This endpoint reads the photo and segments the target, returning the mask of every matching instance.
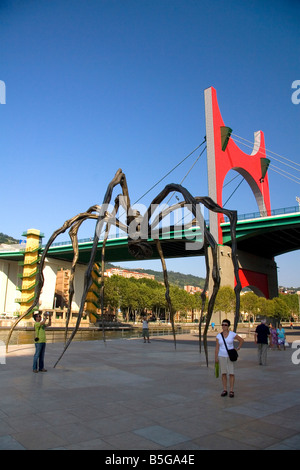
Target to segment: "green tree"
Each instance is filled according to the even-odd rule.
[[[152,309],[155,313],[157,318],[160,318],[163,313],[164,315],[167,305],[165,295],[165,290],[163,286],[159,286],[153,290],[152,295]]]
[[[257,315],[258,311],[258,296],[252,292],[247,292],[241,296],[240,303],[241,312],[242,311],[249,314],[250,316],[249,321],[252,317],[255,321],[255,316]]]
[[[233,311],[235,307],[235,294],[233,289],[229,286],[221,286],[216,297],[215,305],[214,310],[219,311],[221,311],[227,314]]]
[[[109,306],[115,310],[118,309],[118,308],[120,304],[119,299],[120,301],[120,293],[119,276],[113,276],[105,279],[104,290],[104,303],[105,307]]]
[[[115,275],[105,279],[104,302],[105,307],[111,306],[115,311],[120,308],[128,321],[132,317],[136,318],[136,314],[139,315],[143,309],[152,310],[158,318],[170,318],[168,310],[169,310],[165,295],[165,286],[156,280],[146,279],[125,278]],[[200,294],[191,295],[178,286],[170,285],[170,294],[173,310],[180,313],[181,318],[186,318],[187,312],[196,308],[200,310],[202,303]]]
[[[297,294],[279,294],[279,298],[284,301],[287,306],[289,314],[289,317],[292,319],[299,316],[299,299]]]
[[[263,297],[258,297],[257,302],[257,306],[258,314],[262,317],[273,317],[274,315],[274,302],[271,300],[267,299]]]
[[[280,297],[278,297],[271,299],[273,300],[274,308],[274,312],[273,316],[280,321],[283,320],[289,320],[290,315],[288,306],[286,302]]]

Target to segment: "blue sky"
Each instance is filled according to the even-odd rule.
[[[107,185],[119,167],[126,173],[132,202],[136,201],[203,141],[205,134],[204,89],[211,86],[216,88],[223,119],[235,134],[251,141],[256,130],[264,131],[267,149],[300,164],[299,139],[300,106],[292,102],[292,83],[300,78],[300,36],[299,29],[300,1],[291,1],[165,0],[0,0],[0,78],[6,85],[6,104],[0,106],[1,138],[1,231],[17,238],[28,228],[39,228],[45,235],[45,241],[66,220],[94,204],[102,202]],[[281,167],[295,176],[293,181],[271,170],[273,164],[281,166],[272,158],[269,173],[272,208],[297,206],[296,196],[300,196],[298,167]],[[300,257],[299,252],[277,258],[279,284],[300,286],[299,265]],[[194,195],[208,195],[205,152],[182,184]],[[198,156],[199,152],[189,158],[141,200],[146,207],[166,184],[181,182]],[[258,210],[254,197],[244,181],[232,197],[227,207],[245,213]],[[201,259],[167,261],[170,270],[205,276],[204,266]],[[87,223],[80,232],[80,239],[94,235],[94,223]],[[239,182],[239,177],[223,189],[223,201],[229,197]],[[146,262],[133,265],[160,269],[159,262]],[[230,173],[227,182],[236,175]]]

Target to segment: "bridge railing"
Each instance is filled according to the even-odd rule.
[[[201,231],[200,227],[192,225],[188,222],[185,227],[181,224],[170,227],[162,227],[151,232],[151,236],[157,238],[160,234],[164,240],[164,236],[169,237],[168,229],[171,232],[177,233],[177,237],[176,234],[174,239],[181,238],[179,234],[187,236],[187,241],[193,241],[194,237],[198,236]],[[115,239],[124,239],[128,238],[128,234],[121,229],[115,228],[116,231],[108,235],[108,240]],[[52,243],[51,247],[67,246],[72,245],[71,239],[67,241],[61,241]],[[78,242],[79,244],[88,243],[93,243],[94,237],[79,239]],[[105,234],[103,232],[99,238],[100,243],[103,239]],[[46,244],[41,247],[45,248]],[[200,239],[196,241],[201,241]]]
[[[287,208],[272,209],[270,216],[282,215],[286,214],[299,213],[300,211],[300,205],[296,206],[292,206]],[[252,212],[244,214],[238,214],[238,220],[247,220],[251,219],[267,217],[267,213],[263,214],[257,211],[258,212]],[[71,240],[67,241],[55,242],[51,245],[53,247],[71,245]],[[119,233],[117,237],[116,234],[109,235],[108,239],[112,238],[117,238],[121,237],[125,238],[129,235],[123,232],[124,233]],[[79,243],[87,243],[93,241],[93,237],[78,240]],[[224,223],[229,222],[229,219],[224,215]],[[206,220],[206,225],[209,226],[209,222],[210,221]],[[43,249],[44,247],[47,245],[43,245]]]
[[[282,215],[286,214],[299,213],[300,211],[300,206],[291,206],[291,207],[275,209],[271,210],[271,212],[270,216]],[[258,212],[252,212],[244,214],[238,214],[238,220],[246,220],[250,219],[268,217],[268,216],[267,212],[261,214],[261,213],[257,211]],[[225,222],[229,222],[229,219],[225,216],[224,218]]]

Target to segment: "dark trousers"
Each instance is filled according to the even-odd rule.
[[[45,353],[46,343],[35,343],[35,354],[33,360],[33,370],[40,370],[44,369],[44,359]]]

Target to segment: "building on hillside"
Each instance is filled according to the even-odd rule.
[[[55,289],[55,308],[63,308],[67,307],[69,299],[70,271],[71,270],[62,268],[57,271]],[[119,268],[110,268],[104,272],[105,277],[110,277],[116,275],[127,278],[133,277],[137,279],[145,278],[148,279],[155,279],[155,275],[150,275],[146,273],[142,273]]]
[[[195,294],[197,292],[202,292],[202,289],[201,288],[196,286],[186,285],[185,287],[184,285],[184,290],[191,294]]]
[[[141,279],[143,278],[155,280],[155,276],[150,274],[132,271],[115,267],[117,268],[111,268],[106,270],[105,272],[105,276],[110,277],[114,275],[117,275],[125,278],[129,278],[133,277],[137,279]]]
[[[283,286],[279,286],[279,293],[282,294],[297,294],[297,288],[292,287],[288,288],[287,288]]]

